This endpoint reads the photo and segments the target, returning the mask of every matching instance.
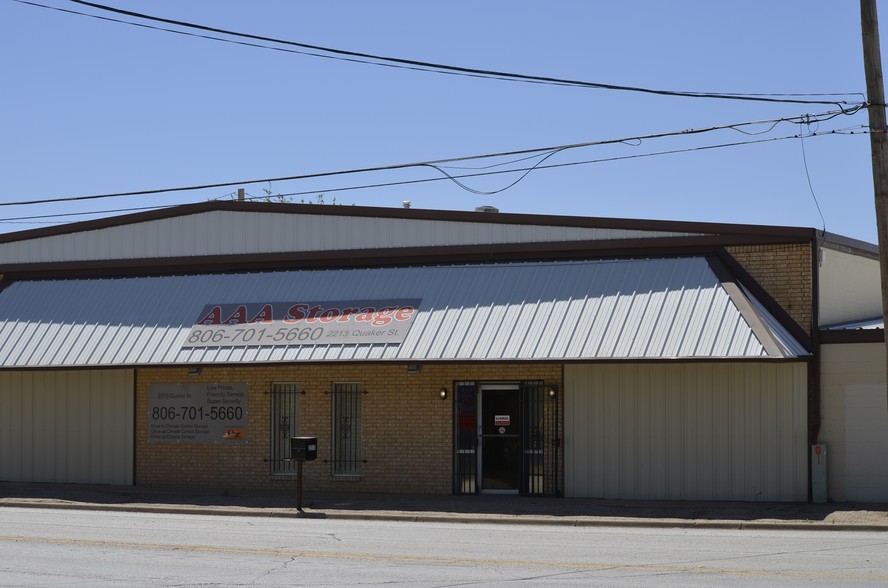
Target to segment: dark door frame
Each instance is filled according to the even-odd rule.
[[[523,418],[520,395],[521,391],[520,385],[516,383],[486,383],[477,385],[478,447],[476,456],[478,461],[477,468],[478,493],[493,494],[518,494],[521,489],[522,471],[522,462],[521,455],[524,449],[522,422]],[[497,488],[485,486],[485,456],[496,457],[497,461],[488,465],[489,474],[509,461],[494,448],[499,444],[504,452],[508,452],[513,444],[507,441],[516,441],[513,448],[520,454],[512,457],[514,464],[512,468],[505,468],[507,472],[514,475],[514,485],[505,480],[507,487]],[[509,418],[509,424],[497,424],[489,421],[492,414],[487,414],[490,408],[486,403],[492,404],[494,400],[492,392],[506,392],[517,407],[517,412],[510,408],[496,411]],[[504,414],[507,410],[510,414]]]
[[[482,490],[479,477],[481,473],[479,425],[480,391],[486,387],[494,388],[515,387],[519,395],[521,455],[518,493],[522,495],[561,496],[560,448],[561,444],[561,396],[558,392],[558,386],[538,381],[455,381],[453,387],[453,494],[477,494]]]

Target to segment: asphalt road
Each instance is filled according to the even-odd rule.
[[[883,532],[760,531],[717,529],[617,528],[400,522],[187,515],[12,508],[0,508],[0,586],[336,586],[340,585],[485,586],[541,585],[550,586],[708,586],[735,583],[758,586],[888,585],[888,536]]]

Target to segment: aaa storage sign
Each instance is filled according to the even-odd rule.
[[[386,344],[403,342],[414,318],[421,299],[397,300],[316,301],[287,303],[251,303],[206,305],[183,343],[183,347],[269,346],[302,346],[360,344]]]
[[[148,392],[148,443],[247,443],[247,383],[213,383],[208,384],[150,384]]]

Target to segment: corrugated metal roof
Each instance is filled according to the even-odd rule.
[[[0,263],[7,264],[109,260],[246,254],[475,245],[676,237],[703,234],[680,231],[581,227],[536,224],[465,222],[458,221],[357,216],[228,211],[212,211],[93,230],[46,236],[0,244]]]
[[[867,330],[884,329],[884,321],[883,317],[877,317],[866,320],[856,321],[852,322],[826,326],[821,327],[822,330],[838,331],[845,330]]]
[[[242,274],[15,282],[0,293],[0,367],[51,367],[363,360],[539,360],[794,357],[808,354],[756,301],[752,305],[767,329],[767,337],[781,342],[778,353],[770,352],[702,257],[670,259],[623,260],[297,271]],[[182,346],[206,304],[360,300],[422,299],[410,329],[401,344],[357,344],[195,348]]]

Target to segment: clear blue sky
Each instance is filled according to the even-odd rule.
[[[418,72],[266,50],[145,29],[0,0],[3,139],[0,143],[0,203],[317,173],[621,138],[830,111],[831,105],[771,104],[654,96],[594,89],[520,83]],[[861,93],[865,92],[858,2],[817,0],[675,1],[485,1],[415,2],[174,1],[124,2],[107,4],[159,16],[326,47],[476,68],[670,90],[758,93]],[[407,199],[417,208],[468,210],[487,204],[508,212],[770,224],[822,228],[803,158],[828,231],[872,242],[876,240],[868,135],[827,135],[798,139],[534,171],[516,185],[495,195],[477,195],[445,181],[334,192],[336,188],[440,177],[439,171],[423,168],[271,184],[274,193],[303,192],[346,204],[398,207]],[[733,130],[563,151],[544,162],[558,164],[866,126],[865,111],[808,127],[783,122],[767,134],[748,136]],[[89,218],[84,216],[9,222],[9,218],[205,201],[235,191],[231,188],[48,205],[0,207],[0,233]],[[519,177],[513,174],[464,180],[472,189],[497,191]],[[51,6],[98,14],[104,13],[61,0],[37,0]],[[259,196],[265,184],[244,185],[249,195]],[[480,168],[508,159],[459,163]],[[888,24],[888,4],[881,3],[883,30]],[[766,124],[745,131],[767,131]]]

